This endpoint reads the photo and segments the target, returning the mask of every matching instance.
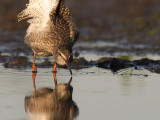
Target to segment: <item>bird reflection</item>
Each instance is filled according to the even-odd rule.
[[[72,120],[78,116],[79,112],[78,106],[76,104],[72,99],[72,97],[73,87],[70,85],[72,80],[72,76],[68,83],[62,84],[57,84],[56,75],[54,76],[55,84],[55,89],[47,88],[43,88],[36,90],[35,80],[36,74],[37,73],[33,73],[32,78],[33,76],[34,92],[31,96],[26,96],[25,99],[25,110],[30,117],[30,120]]]

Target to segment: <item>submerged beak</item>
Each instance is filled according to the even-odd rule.
[[[72,81],[72,77],[71,76],[69,83],[68,81],[67,86],[71,86],[70,85]]]
[[[71,69],[68,61],[65,61],[66,64],[69,70],[71,75],[72,75],[72,70]]]

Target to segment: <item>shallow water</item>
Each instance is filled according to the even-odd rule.
[[[73,79],[71,84],[73,87],[73,99],[76,103],[79,109],[79,115],[76,120],[82,120],[86,119],[93,120],[102,119],[117,120],[115,119],[124,120],[152,120],[150,119],[158,120],[160,117],[159,113],[160,109],[160,97],[159,93],[160,89],[160,75],[156,74],[143,70],[141,71],[129,69],[122,70],[117,74],[112,74],[112,72],[108,70],[94,67],[78,70],[73,70]],[[32,74],[31,69],[22,70],[8,69],[3,68],[1,64],[0,71],[0,120],[27,120],[30,118],[25,111],[24,102],[25,96],[30,95],[34,91],[32,78]],[[54,88],[54,81],[52,73],[50,68],[39,68],[36,79],[36,89],[45,87]],[[58,68],[57,79],[58,83],[66,83],[70,80],[70,75],[68,70]]]

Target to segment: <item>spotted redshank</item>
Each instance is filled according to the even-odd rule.
[[[53,68],[53,72],[56,72],[56,63],[60,65],[65,66],[66,65],[70,71],[70,72],[72,76],[72,72],[70,66],[70,65],[73,59],[72,52],[72,48],[78,38],[78,32],[73,22],[72,17],[69,10],[66,6],[64,2],[64,0],[29,0],[29,4],[27,4],[27,8],[22,11],[22,12],[18,14],[18,21],[25,20],[23,19],[28,19],[28,23],[30,24],[26,32],[25,38],[24,42],[34,51],[34,57],[33,64],[32,69],[33,67],[33,72],[37,72],[37,69],[35,63],[36,55],[45,56],[53,56],[55,63]]]

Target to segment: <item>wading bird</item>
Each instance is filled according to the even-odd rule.
[[[29,0],[29,4],[27,4],[27,8],[20,13],[18,15],[18,21],[25,20],[23,19],[28,19],[28,23],[30,24],[26,32],[25,38],[24,42],[34,51],[34,57],[33,64],[32,69],[33,67],[33,72],[37,71],[35,64],[36,55],[45,56],[51,56],[55,59],[55,63],[53,68],[53,72],[56,72],[56,63],[63,66],[66,65],[70,71],[71,75],[72,73],[70,66],[70,62],[71,63],[73,59],[72,52],[72,46],[74,45],[78,38],[78,33],[72,19],[72,17],[69,10],[65,5],[63,0]]]

